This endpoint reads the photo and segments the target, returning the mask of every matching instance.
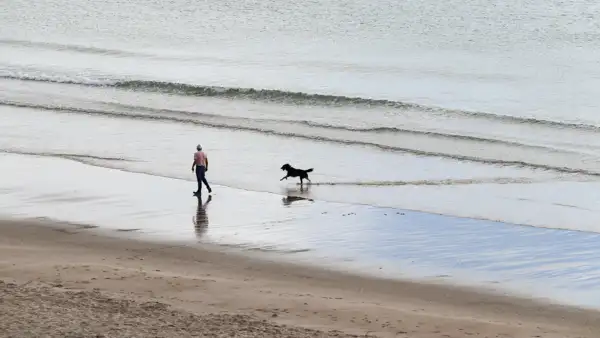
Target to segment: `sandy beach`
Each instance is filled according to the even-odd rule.
[[[379,337],[600,337],[597,312],[541,303],[454,287],[413,282],[374,279],[290,264],[269,262],[206,248],[161,244],[105,236],[86,227],[40,220],[26,221],[9,221],[0,222],[1,280],[0,335],[4,337],[183,337],[196,336],[219,337],[342,337],[367,334]]]

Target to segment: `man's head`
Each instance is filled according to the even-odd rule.
[[[196,148],[198,150],[196,151],[201,151],[202,149],[202,147],[199,143]]]

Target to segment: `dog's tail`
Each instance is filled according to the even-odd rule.
[[[304,171],[308,173],[313,171],[313,168],[311,168]]]

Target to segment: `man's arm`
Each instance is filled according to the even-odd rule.
[[[194,171],[195,166],[196,164],[196,160],[194,155],[194,158],[191,170],[192,170],[193,173]]]
[[[205,159],[206,163],[206,171],[208,171],[208,159],[207,155]]]

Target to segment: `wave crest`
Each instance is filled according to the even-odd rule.
[[[121,80],[108,77],[97,77],[78,74],[70,75],[49,73],[37,70],[23,71],[14,71],[0,70],[0,79],[43,82],[78,85],[94,87],[108,87],[135,91],[154,92],[187,96],[208,97],[249,100],[295,105],[318,106],[343,106],[381,108],[390,108],[404,110],[408,109],[450,116],[467,116],[471,118],[487,120],[497,120],[507,123],[541,125],[562,128],[571,128],[598,131],[600,126],[592,124],[560,121],[480,112],[450,109],[392,100],[312,93],[309,93],[272,89],[242,88],[198,85],[183,83],[146,80]]]

